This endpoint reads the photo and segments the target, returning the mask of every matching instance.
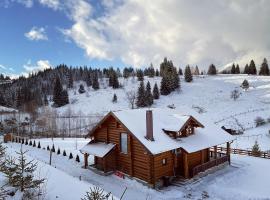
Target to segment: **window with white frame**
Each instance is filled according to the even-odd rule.
[[[120,143],[120,149],[121,153],[123,153],[127,154],[128,152],[128,143],[127,139],[128,141],[127,133],[121,133],[120,140],[121,140]]]

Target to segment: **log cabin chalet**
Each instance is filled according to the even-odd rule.
[[[230,153],[229,155],[230,142],[234,139],[223,130],[210,123],[208,124],[203,124],[192,116],[186,115],[182,115],[171,109],[154,109],[150,110],[142,109],[129,110],[110,112],[90,131],[88,135],[90,142],[80,150],[84,155],[84,166],[87,168],[93,168],[104,173],[112,172],[116,171],[145,182],[153,187],[159,186],[171,179],[175,177],[191,178],[201,172],[223,163],[230,163]],[[227,152],[217,152],[217,145],[227,145]],[[94,156],[94,164],[88,166],[88,155]]]

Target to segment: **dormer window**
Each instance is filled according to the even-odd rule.
[[[192,134],[193,134],[193,127],[192,126],[188,126],[186,129],[186,135],[188,136]]]

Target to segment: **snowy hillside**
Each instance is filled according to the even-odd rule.
[[[173,93],[167,96],[161,96],[159,100],[155,100],[153,107],[157,107],[161,108],[173,104],[179,112],[185,114],[200,115],[200,118],[204,118],[206,124],[208,121],[216,123],[219,127],[223,126],[237,130],[248,131],[244,135],[255,136],[248,138],[248,143],[246,137],[239,136],[235,147],[247,149],[251,147],[258,138],[258,136],[265,138],[258,140],[263,150],[270,150],[270,138],[268,132],[269,128],[260,129],[256,130],[254,121],[257,116],[266,119],[270,117],[270,77],[264,76],[232,75],[218,75],[216,76],[201,76],[195,77],[192,83],[186,83],[181,77],[181,90]],[[106,80],[102,80],[101,89],[97,91],[86,87],[86,93],[82,94],[77,93],[79,82],[74,89],[69,91],[69,96],[71,104],[65,106],[57,109],[61,113],[65,113],[69,108],[75,113],[81,113],[85,115],[91,115],[96,114],[103,115],[111,110],[131,109],[127,100],[126,91],[133,91],[137,92],[137,88],[139,83],[135,78],[129,78],[128,80],[124,79],[119,80],[124,87],[120,89],[113,89],[109,87],[104,87]],[[155,83],[160,84],[160,77],[150,78],[145,77],[144,83],[150,80],[152,89]],[[238,89],[241,93],[241,95],[235,102],[230,96],[233,89]],[[248,80],[250,87],[248,91],[244,91],[240,86],[244,79]],[[113,103],[112,100],[114,93],[118,96],[118,103]],[[241,147],[242,139],[244,145]]]

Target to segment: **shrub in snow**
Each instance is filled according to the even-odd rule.
[[[83,85],[81,84],[80,84],[78,92],[81,94],[85,93],[85,90]]]
[[[51,150],[53,152],[55,152],[55,148],[54,143]]]
[[[64,149],[63,154],[63,156],[66,156],[66,151]]]
[[[49,152],[50,150],[50,148],[48,144],[47,149]]]
[[[238,99],[240,97],[241,93],[236,89],[234,89],[231,93],[231,97],[234,101]]]
[[[245,79],[241,85],[241,87],[245,90],[247,90],[249,87],[249,82]]]
[[[21,143],[24,144],[24,139],[23,140],[22,138]]]
[[[106,194],[103,189],[100,188],[95,186],[96,187],[90,188],[90,191],[86,192],[85,196],[80,200],[107,200],[111,194],[110,193]]]
[[[25,145],[28,145],[28,140],[26,140]]]
[[[117,97],[115,93],[113,96],[112,102],[114,103],[117,103]]]
[[[61,154],[60,148],[58,148],[57,153],[58,155]]]
[[[41,148],[40,142],[38,142],[38,144],[37,148]]]
[[[256,156],[260,156],[261,151],[260,150],[259,144],[258,143],[256,139],[255,143],[252,148],[252,155]]]
[[[263,125],[267,122],[261,117],[256,117],[254,121],[255,121],[256,128],[257,127],[258,127]]]
[[[32,141],[30,139],[29,145],[32,146]]]
[[[80,159],[78,155],[76,157],[76,162],[80,162]]]
[[[71,152],[69,155],[69,159],[73,159],[73,156]]]
[[[36,147],[36,143],[34,139],[33,146],[34,147]]]

